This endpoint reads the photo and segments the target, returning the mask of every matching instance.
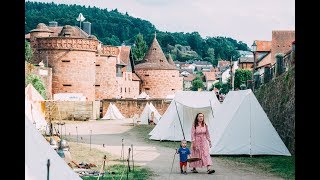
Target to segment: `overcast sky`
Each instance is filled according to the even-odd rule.
[[[218,36],[223,36],[230,37],[239,41],[243,41],[250,47],[254,40],[271,40],[272,30],[295,30],[295,0],[267,0],[263,1],[257,0],[30,0],[28,1],[49,2],[54,2],[57,4],[74,4],[95,6],[103,9],[106,8],[109,10],[117,8],[119,12],[127,12],[131,16],[136,17],[150,21],[159,31],[178,32],[191,32],[198,31],[203,38],[207,36],[213,37]]]

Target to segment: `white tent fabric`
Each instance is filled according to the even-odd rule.
[[[47,165],[48,159],[50,159],[49,174],[49,180],[82,180],[65,162],[50,145],[40,133],[36,129],[26,115],[25,117],[25,175],[27,180],[42,180],[47,179]]]
[[[257,100],[251,89],[246,90],[231,91],[227,94],[225,99],[221,106],[220,110],[217,114],[215,118],[213,129],[210,129],[213,144],[209,154],[216,155],[241,155],[245,154],[250,155],[281,155],[292,156],[278,134],[261,106]]]
[[[32,101],[44,101],[44,99],[40,94],[33,86],[32,84],[28,84],[26,88],[25,89],[25,95],[27,100]]]
[[[152,117],[152,111],[154,114],[154,123],[157,124],[160,120],[161,116],[157,110],[151,102],[149,103],[147,103],[145,107],[140,116],[140,122],[141,120],[140,124],[148,124],[148,119],[151,119]]]
[[[147,93],[143,92],[139,95],[138,95],[137,99],[149,99],[150,97]]]
[[[213,117],[218,110],[221,104],[220,104],[213,91],[200,91],[202,92],[194,91],[181,91],[176,93],[174,98],[171,102],[165,113],[162,116],[161,120],[149,134],[152,136],[148,139],[159,140],[164,140],[179,141],[185,138],[187,141],[191,141],[191,128],[197,113],[202,112],[204,115],[206,124],[208,125],[209,129],[211,129],[213,125]]]
[[[27,100],[25,100],[25,115],[27,116],[31,123],[35,124],[36,128],[41,132],[45,132],[47,128],[48,124],[44,117],[37,108],[34,107],[33,103]]]
[[[121,113],[117,107],[112,103],[111,102],[106,113],[101,119],[106,119],[110,120],[119,119],[123,119],[125,118]]]

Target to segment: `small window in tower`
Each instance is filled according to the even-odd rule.
[[[172,89],[173,92],[175,89]]]
[[[125,91],[126,93],[126,89],[125,87]]]
[[[150,88],[145,88],[145,90],[150,90]]]
[[[128,88],[129,94],[130,92],[130,88]]]
[[[149,74],[145,74],[145,76],[149,76]]]
[[[62,62],[70,62],[70,60],[62,60]]]
[[[101,86],[97,84],[94,86],[99,87]]]
[[[160,58],[160,62],[163,62],[162,58],[161,60]]]
[[[96,66],[100,66],[100,64],[96,64]]]
[[[153,48],[153,50],[156,50],[156,48]]]
[[[120,89],[120,93],[122,93],[122,86]]]
[[[63,86],[73,86],[70,84],[63,84]]]

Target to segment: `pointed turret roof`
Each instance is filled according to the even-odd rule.
[[[148,51],[143,60],[143,63],[136,65],[135,67],[136,71],[138,69],[169,69],[176,70],[176,67],[168,63],[168,62],[158,42],[156,38],[156,33]]]
[[[168,57],[168,63],[175,66],[175,64],[171,56],[171,54],[169,54]]]

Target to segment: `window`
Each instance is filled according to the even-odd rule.
[[[125,91],[126,93],[126,89],[125,87]]]
[[[120,93],[122,93],[122,86],[120,89]]]
[[[100,66],[100,64],[96,64],[96,66]]]
[[[175,89],[172,89],[173,92]]]
[[[172,75],[172,77],[175,77],[175,75]]]
[[[130,92],[130,88],[128,88],[129,94]]]
[[[153,50],[156,50],[156,48],[153,48]]]
[[[94,86],[99,87],[101,86],[96,84],[96,85]]]
[[[70,62],[70,60],[60,60],[63,62]]]
[[[73,86],[70,84],[63,84],[63,86]]]
[[[149,74],[145,74],[145,76],[149,76]]]
[[[161,60],[160,58],[160,62],[163,62],[162,58]]]
[[[145,90],[150,90],[150,88],[145,88]]]

